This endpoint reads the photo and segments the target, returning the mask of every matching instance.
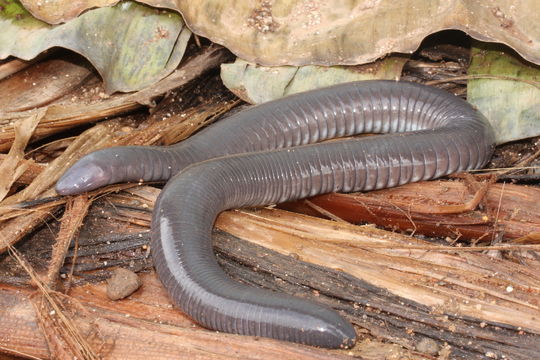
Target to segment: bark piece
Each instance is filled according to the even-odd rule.
[[[119,308],[116,303],[106,299],[104,285],[98,286],[87,286],[76,293],[77,299],[65,303],[67,313],[81,333],[88,334],[87,340],[103,359],[145,360],[150,359],[209,359],[228,359],[232,358],[245,359],[273,359],[277,358],[306,360],[311,359],[350,359],[350,357],[336,352],[284,343],[268,339],[246,337],[207,331],[194,326],[189,322],[179,326],[159,317],[164,312],[155,301],[155,294],[146,294],[144,302],[133,301],[128,307]],[[19,352],[44,359],[54,359],[49,354],[45,340],[45,336],[54,336],[55,328],[41,329],[37,326],[36,312],[28,299],[29,294],[27,290],[8,287],[0,285],[0,313],[2,320],[0,331],[0,351],[8,347],[12,353]],[[162,304],[166,310],[172,308],[170,304]]]
[[[391,189],[366,193],[350,194],[328,194],[309,199],[312,203],[340,218],[353,223],[367,222],[393,229],[441,237],[449,237],[453,240],[462,239],[489,241],[500,235],[504,239],[514,239],[540,230],[540,204],[536,199],[540,198],[540,189],[510,184],[490,184],[485,197],[482,201],[483,208],[454,214],[436,214],[435,207],[462,205],[473,198],[475,194],[470,191],[464,183],[460,182],[440,180],[410,184]],[[284,208],[316,216],[322,215],[300,201],[281,205]]]
[[[536,358],[540,351],[540,330],[536,320],[539,315],[540,276],[538,259],[525,257],[520,246],[507,247],[517,259],[492,258],[488,253],[467,252],[468,248],[441,247],[418,239],[373,228],[333,222],[275,209],[263,209],[254,211],[240,210],[226,212],[218,219],[215,244],[221,266],[234,278],[251,284],[312,299],[336,308],[355,324],[360,337],[359,347],[351,350],[352,354],[363,356],[363,339],[382,339],[395,346],[379,346],[379,352],[369,349],[374,358],[382,358],[396,352],[396,345],[403,351],[418,351],[425,339],[432,339],[439,348],[440,354],[447,353],[449,358],[482,359],[487,353],[518,359]],[[130,196],[126,193],[115,194],[95,204],[85,224],[99,231],[82,228],[79,243],[77,266],[94,266],[90,272],[83,267],[75,268],[75,275],[91,277],[97,270],[105,273],[115,260],[149,270],[152,266],[148,251],[149,233],[143,232],[127,236],[120,233],[128,229],[140,231],[145,226],[129,225],[134,214],[147,225],[151,209],[159,190],[145,186],[129,189]],[[105,308],[107,314],[120,313],[114,322],[125,323],[134,317],[145,321],[134,325],[141,331],[148,329],[149,321],[161,321],[168,325],[156,325],[152,338],[163,344],[165,353],[172,341],[162,337],[162,332],[184,336],[182,351],[196,354],[205,343],[200,336],[221,346],[223,340],[231,344],[230,335],[200,330],[196,332],[176,331],[176,327],[190,328],[192,322],[170,305],[170,301],[157,279],[144,277],[144,287],[128,300],[113,304],[106,299],[105,289],[97,290],[90,285],[72,288],[72,297],[87,296],[85,306]],[[238,350],[235,343],[226,346],[229,351],[238,351],[243,356],[266,340],[241,337],[240,341],[247,350]],[[134,356],[122,345],[122,356]],[[274,342],[272,346],[282,348],[283,343]],[[120,337],[129,334],[117,329]],[[287,344],[298,349],[306,347]],[[68,269],[72,257],[68,255]],[[115,221],[103,221],[104,217]],[[272,355],[265,353],[260,358]]]
[[[84,66],[62,59],[50,59],[36,64],[28,68],[28,70],[22,71],[0,83],[0,109],[4,112],[24,111],[37,107],[43,106],[55,100],[60,98],[82,84],[87,77],[91,74],[91,70]]]

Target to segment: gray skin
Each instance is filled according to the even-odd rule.
[[[290,96],[242,111],[211,126],[179,144],[169,147],[118,147],[95,152],[81,159],[56,183],[59,194],[76,194],[116,182],[169,180],[158,198],[152,220],[152,252],[157,272],[171,297],[182,310],[203,326],[224,332],[267,337],[330,348],[353,346],[356,334],[352,326],[335,311],[313,302],[240,284],[227,277],[217,263],[213,253],[211,232],[216,217],[223,210],[246,206],[258,206],[298,199],[334,191],[347,192],[380,189],[482,167],[490,159],[495,143],[493,131],[486,119],[466,102],[442,90],[408,82],[380,81],[364,81],[344,84]],[[391,133],[367,138],[342,140],[310,145],[322,140],[364,133]]]

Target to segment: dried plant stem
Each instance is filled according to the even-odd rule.
[[[8,244],[3,237],[1,240],[8,249],[9,253],[29,275],[33,283],[37,288],[43,299],[45,304],[53,310],[57,320],[58,328],[63,332],[59,335],[71,346],[70,350],[76,358],[91,360],[99,360],[100,358],[94,351],[69,317],[64,312],[61,306],[55,298],[54,293],[49,287],[40,280],[37,274],[34,270],[19,253],[15,248]],[[42,309],[35,308],[38,314]]]
[[[89,207],[92,202],[84,195],[80,195],[72,199],[68,200],[64,214],[61,223],[61,227],[54,245],[46,277],[46,284],[51,288],[53,288],[58,276],[59,271],[64,262],[65,257],[69,247],[69,245],[81,226],[86,215]]]

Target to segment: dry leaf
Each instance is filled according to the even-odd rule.
[[[47,108],[42,108],[30,116],[25,119],[18,121],[14,124],[15,138],[7,157],[0,165],[0,174],[3,174],[0,178],[0,201],[4,199],[12,185],[22,174],[28,166],[28,163],[20,161],[24,159],[24,151],[37,125],[46,113]]]

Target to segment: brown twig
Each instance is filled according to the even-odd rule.
[[[304,202],[305,204],[316,211],[332,220],[337,221],[335,222],[350,223],[346,221],[323,208],[313,203],[307,199],[305,199]]]
[[[521,237],[511,240],[511,243],[520,244],[524,244],[531,243],[535,242],[540,244],[540,232],[535,232],[522,237]]]
[[[491,243],[494,244],[496,239],[497,233],[498,233],[497,229],[499,221],[499,217],[502,201],[506,183],[503,183],[502,186],[500,193],[499,200],[496,213],[495,215],[495,219],[493,225],[493,234]]]
[[[79,195],[79,196],[69,199],[66,205],[66,209],[62,218],[60,231],[57,236],[55,245],[53,247],[51,258],[46,277],[46,283],[48,287],[53,288],[58,276],[60,269],[64,262],[70,243],[77,233],[82,224],[84,218],[92,201],[88,199],[85,195]]]
[[[30,359],[35,360],[42,360],[42,358],[39,358],[29,354],[25,353],[0,345],[0,353],[2,353],[16,356],[18,358]],[[6,358],[6,360],[12,359],[10,358]],[[1,359],[5,359],[2,356]]]

